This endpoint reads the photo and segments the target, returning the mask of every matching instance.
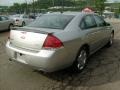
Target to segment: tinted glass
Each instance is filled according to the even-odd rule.
[[[2,21],[8,20],[8,18],[3,16],[1,17]]]
[[[28,18],[28,16],[26,15],[24,15],[23,18]]]
[[[105,26],[105,21],[99,16],[95,15],[95,19],[97,24],[99,25],[97,26]]]
[[[80,25],[81,30],[82,29],[85,29],[86,28],[85,21],[83,20]]]
[[[5,16],[4,18],[7,20],[9,20],[9,18]]]
[[[85,24],[85,28],[92,28],[97,26],[96,22],[95,21],[93,16],[91,15],[89,15],[85,17],[84,20]]]
[[[42,16],[36,20],[32,23],[27,26],[29,27],[33,27],[40,28],[44,28],[57,29],[64,29],[67,25],[72,19],[74,16],[70,15],[44,15]]]

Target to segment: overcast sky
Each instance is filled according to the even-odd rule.
[[[14,4],[12,3],[22,3],[26,1],[28,2],[32,2],[34,0],[0,0],[0,5],[5,6],[3,5],[8,5],[9,6]]]
[[[5,6],[3,5],[8,5],[9,6],[16,2],[18,3],[22,3],[26,1],[24,0],[0,0],[0,5]],[[120,1],[120,0],[107,0],[111,2],[116,1]],[[31,2],[33,0],[26,0],[27,2]]]

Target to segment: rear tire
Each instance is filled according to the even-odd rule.
[[[78,73],[82,71],[86,66],[88,57],[88,53],[86,48],[84,47],[82,48],[81,48],[77,56],[76,60],[73,64],[73,68],[72,66],[73,70],[73,71],[78,72]]]
[[[10,30],[15,26],[12,24],[10,24],[8,28],[8,30]]]

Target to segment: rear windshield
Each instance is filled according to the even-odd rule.
[[[57,29],[64,29],[67,25],[72,19],[74,16],[72,15],[44,15],[42,16],[27,26],[30,27],[43,28]]]

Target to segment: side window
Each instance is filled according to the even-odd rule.
[[[26,15],[24,15],[23,18],[28,18],[28,16]]]
[[[3,16],[1,17],[2,21],[5,21],[6,20]]]
[[[94,18],[95,16],[95,20],[99,27],[104,26],[105,26],[105,21],[99,16],[95,15]]]
[[[6,20],[10,20],[8,19],[10,18],[6,17],[5,16]]]
[[[86,29],[85,21],[83,19],[80,25],[81,30],[82,29]]]
[[[2,21],[4,21],[8,20],[8,18],[3,16],[1,17]]]
[[[95,21],[93,16],[92,15],[88,15],[84,17],[80,25],[81,28],[84,29],[88,29],[92,28],[97,27],[97,25]]]
[[[89,15],[84,18],[84,19],[86,26],[86,28],[93,28],[97,26],[96,22],[95,21],[93,16],[91,15]]]

